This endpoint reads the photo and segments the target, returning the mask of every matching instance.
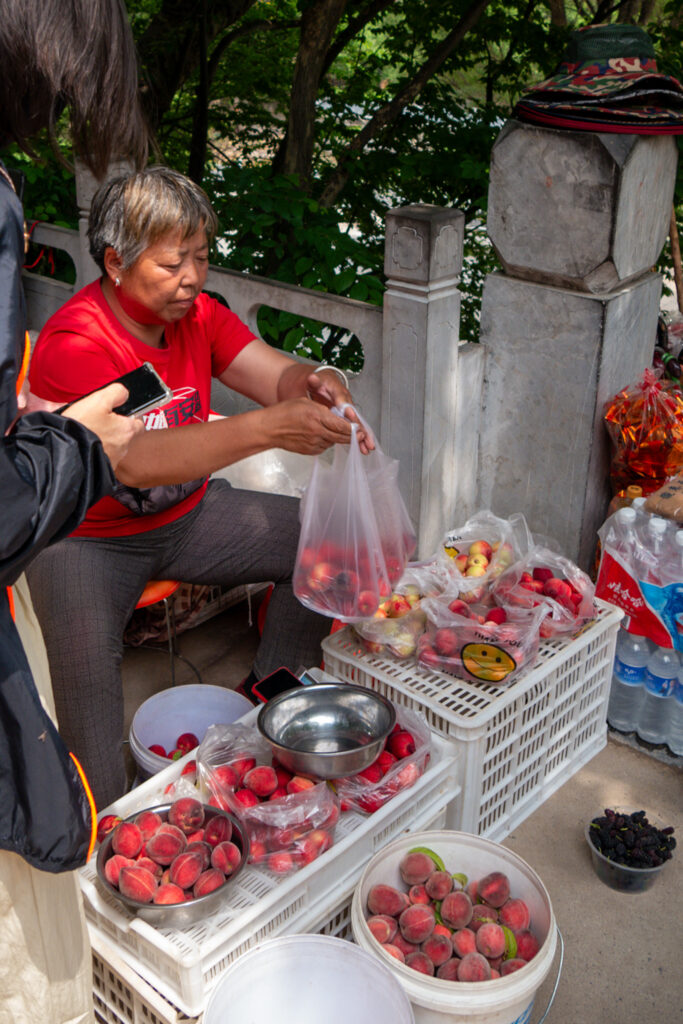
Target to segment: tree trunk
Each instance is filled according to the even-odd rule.
[[[551,21],[552,24],[559,27],[567,27],[567,17],[565,7],[564,0],[548,0],[548,6],[550,11]]]
[[[306,188],[310,182],[313,153],[315,125],[315,106],[328,49],[348,0],[316,0],[303,10],[300,38],[293,77],[288,124],[285,136],[273,162],[274,172],[298,177],[302,188]]]
[[[203,178],[206,156],[208,132],[209,85],[208,76],[207,30],[206,7],[206,0],[202,0],[199,30],[199,78],[197,91],[195,99],[188,167],[188,176],[200,186]]]
[[[677,299],[678,311],[683,314],[683,268],[682,264],[680,243],[677,225],[675,206],[672,208],[669,233],[673,267],[673,273]]]
[[[440,68],[446,59],[458,46],[467,33],[477,22],[489,4],[490,0],[476,0],[453,29],[440,44],[411,80],[402,86],[394,98],[378,110],[353,139],[340,159],[328,180],[319,199],[320,205],[328,207],[334,205],[350,176],[352,162],[362,151],[367,143],[380,132],[395,122],[404,108],[415,99],[425,84]]]

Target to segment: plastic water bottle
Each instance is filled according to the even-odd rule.
[[[651,653],[651,646],[646,638],[628,633],[622,626],[618,634],[607,715],[607,720],[612,727],[623,732],[631,732],[635,730],[640,718],[640,712],[645,696],[644,682],[646,669]]]
[[[683,756],[683,669],[682,667],[675,685],[668,730],[667,744],[672,753],[677,756]]]
[[[673,705],[673,694],[678,675],[681,670],[681,665],[676,651],[666,648],[656,647],[651,655],[646,667],[644,684],[645,694],[636,728],[637,735],[646,742],[657,745],[666,743],[669,729],[669,721]]]

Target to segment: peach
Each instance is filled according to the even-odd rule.
[[[231,820],[223,815],[216,814],[207,822],[204,832],[204,841],[213,847],[224,841],[228,841],[232,839],[233,827]]]
[[[326,829],[320,828],[312,830],[307,838],[316,846],[319,855],[329,849],[333,843],[332,837]]]
[[[424,885],[420,884],[411,886],[408,892],[408,897],[411,904],[430,904],[430,898]]]
[[[460,929],[466,927],[471,920],[473,913],[473,905],[467,893],[463,891],[455,891],[446,895],[441,905],[441,916],[445,924],[455,929]]]
[[[452,957],[439,967],[436,972],[436,977],[443,980],[452,981],[457,981],[457,971],[461,960],[456,957]]]
[[[529,962],[538,952],[540,947],[540,943],[534,934],[530,930],[526,929],[520,932],[514,934],[517,942],[517,957]]]
[[[489,959],[494,959],[500,957],[505,953],[506,945],[505,934],[502,927],[498,924],[493,922],[486,922],[481,925],[476,934],[476,942],[477,950]]]
[[[250,844],[249,862],[255,864],[262,864],[266,859],[268,852],[266,844],[261,840],[257,839],[253,839]]]
[[[404,957],[411,953],[419,950],[419,946],[417,944],[408,942],[408,941],[404,939],[399,929],[394,937],[392,944],[399,948],[404,955]]]
[[[403,952],[395,945],[391,943],[383,943],[382,947],[386,953],[393,957],[402,963],[405,963],[405,956]]]
[[[203,858],[200,852],[181,852],[173,861],[170,866],[169,875],[169,881],[183,889],[188,889],[192,887],[202,873],[203,869]]]
[[[178,830],[179,835],[166,831],[159,830],[146,844],[147,855],[159,864],[165,866],[170,865],[175,858],[184,850],[187,844],[184,834]]]
[[[453,951],[452,943],[450,938],[441,934],[436,934],[432,933],[421,945],[421,952],[428,956],[429,958],[436,967],[440,966],[452,957]]]
[[[286,785],[287,793],[290,794],[307,791],[315,786],[315,782],[311,779],[300,776],[293,776]]]
[[[390,735],[385,748],[399,760],[415,752],[416,747],[414,738],[409,731],[401,729],[399,732],[395,732]]]
[[[487,921],[498,922],[498,910],[485,904],[475,904],[473,908],[473,915],[468,927],[476,933],[481,926]]]
[[[499,922],[516,932],[528,930],[530,922],[530,913],[527,904],[522,900],[518,898],[514,898],[507,901],[500,909],[498,915]]]
[[[101,842],[107,834],[115,828],[122,820],[120,816],[111,814],[103,815],[98,821],[97,828],[97,841]]]
[[[510,890],[509,881],[506,875],[501,872],[493,871],[478,881],[478,896],[484,902],[494,907],[499,908],[510,898]]]
[[[162,867],[152,859],[146,856],[138,855],[134,862],[137,866],[146,868],[148,870],[157,877],[160,877],[162,873]]]
[[[457,971],[458,981],[465,982],[477,982],[489,980],[491,976],[491,969],[489,963],[483,955],[477,952],[467,954],[461,961]]]
[[[178,827],[186,835],[194,831],[204,824],[204,809],[202,804],[193,797],[182,797],[171,804],[168,813],[168,822]]]
[[[378,756],[375,763],[379,766],[383,776],[385,775],[398,760],[395,755],[388,750],[384,749]]]
[[[158,905],[176,904],[186,902],[186,897],[183,889],[176,884],[170,883],[166,883],[159,885],[154,894],[152,902]]]
[[[258,797],[263,799],[268,797],[278,788],[278,781],[276,772],[270,765],[258,765],[248,771],[243,778],[243,786],[251,791]]]
[[[318,846],[310,835],[304,835],[295,840],[295,847],[292,853],[293,858],[299,866],[304,866],[316,859],[320,851]]]
[[[397,931],[397,923],[395,919],[386,915],[373,915],[367,919],[367,925],[372,935],[379,943],[383,945],[391,943]]]
[[[378,883],[369,890],[367,901],[368,909],[371,914],[386,914],[392,917],[398,917],[410,904],[406,894],[386,884]]]
[[[240,810],[245,810],[259,805],[260,801],[259,799],[252,790],[245,788],[234,790],[234,797],[240,806]]]
[[[115,854],[106,861],[104,868],[104,874],[107,881],[113,886],[118,887],[120,871],[124,867],[131,867],[136,865],[136,861],[119,854]]]
[[[504,977],[526,966],[527,961],[520,958],[511,958],[511,959],[503,961],[501,965],[500,972],[501,976]]]
[[[469,546],[468,555],[469,557],[482,556],[490,561],[493,551],[491,546],[486,540],[479,540],[474,542]]]
[[[157,830],[163,822],[161,816],[156,812],[149,810],[145,810],[136,816],[135,823],[140,830],[144,841],[147,841]]]
[[[189,841],[184,852],[188,853],[193,852],[200,854],[202,861],[202,870],[204,870],[210,866],[210,863],[212,847],[206,842],[202,840]]]
[[[405,855],[399,863],[399,872],[406,885],[410,886],[419,885],[425,883],[434,870],[434,863],[431,857],[422,852],[413,852]]]
[[[213,786],[217,786],[223,789],[234,789],[239,785],[240,777],[238,770],[231,764],[217,765],[212,771],[211,781]]]
[[[293,773],[274,760],[272,766],[277,778],[277,785],[284,788],[293,776]]]
[[[451,940],[453,931],[443,924],[437,923],[434,928],[433,934],[437,934],[444,935]]]
[[[193,887],[192,891],[194,898],[198,898],[207,895],[219,888],[224,884],[225,879],[221,871],[215,868],[209,868],[200,874]]]
[[[383,773],[379,764],[376,761],[371,764],[357,773],[357,777],[362,779],[369,784],[376,784],[381,780]]]
[[[437,870],[432,872],[425,883],[425,889],[429,897],[436,901],[442,901],[453,889],[453,880],[449,872]]]
[[[230,766],[237,775],[238,783],[241,783],[246,773],[256,765],[256,761],[254,757],[244,757],[242,758],[237,758],[230,762]]]
[[[150,903],[157,888],[158,882],[155,876],[147,869],[134,866],[129,867],[123,866],[119,875],[119,890],[123,895],[140,903]]]
[[[268,798],[268,801],[272,801],[279,800],[288,795],[286,787],[282,786],[278,786]]]
[[[477,951],[476,940],[476,934],[470,929],[466,927],[453,933],[452,938],[452,945],[454,953],[462,959],[469,954]]]
[[[132,822],[122,822],[112,831],[112,848],[114,852],[123,856],[131,859],[135,858],[142,848],[143,842],[143,837],[141,832],[137,825]]]
[[[405,959],[405,964],[415,970],[429,976],[433,976],[435,971],[435,966],[431,959],[423,952],[417,951],[408,955]]]
[[[267,857],[266,864],[268,869],[277,874],[286,874],[290,872],[294,869],[294,861],[290,853],[284,850],[271,852]]]
[[[239,847],[231,841],[222,842],[213,848],[211,855],[211,866],[220,870],[223,874],[227,876],[233,873],[241,863],[242,856]]]
[[[399,927],[402,934],[407,941],[417,944],[424,942],[432,933],[436,922],[434,909],[430,906],[416,904],[408,906],[399,916]]]

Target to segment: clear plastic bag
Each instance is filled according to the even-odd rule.
[[[428,630],[418,640],[418,661],[427,667],[454,675],[466,681],[484,683],[500,687],[508,685],[517,678],[522,670],[532,666],[538,653],[541,623],[549,613],[547,605],[529,609],[513,605],[505,605],[495,608],[464,602],[461,595],[449,601],[449,595],[444,594],[441,598],[427,599],[422,603],[429,620]]]
[[[570,560],[545,547],[537,546],[532,549],[526,557],[515,563],[492,584],[491,595],[495,603],[503,607],[512,605],[528,609],[546,605],[549,613],[540,624],[540,637],[545,638],[576,633],[584,624],[595,616],[595,588],[589,577]]]
[[[310,482],[301,504],[302,525],[293,578],[294,593],[305,606],[321,614],[349,622],[373,615],[383,598],[387,598],[403,573],[416,545],[416,537],[397,484],[398,462],[387,457],[378,447],[367,455],[362,455],[357,440],[357,426],[353,424],[350,445],[336,445],[331,465],[320,457],[316,460]]]
[[[237,724],[211,726],[197,751],[197,769],[200,785],[209,796],[208,802],[236,814],[244,824],[250,840],[250,861],[276,874],[287,874],[309,864],[332,845],[339,814],[339,801],[334,791],[326,782],[292,775],[272,758],[270,749],[256,729]]]
[[[339,797],[342,811],[353,810],[371,814],[380,808],[401,791],[414,785],[424,772],[429,762],[431,751],[431,738],[429,726],[421,714],[405,708],[397,708],[397,724],[380,755],[367,769],[357,775],[336,779],[333,783]]]
[[[489,510],[482,510],[469,519],[463,526],[450,530],[444,537],[439,557],[450,566],[454,584],[458,589],[460,597],[467,602],[476,603],[481,601],[491,583],[516,561],[527,553],[533,543],[532,536],[522,514],[515,514],[506,519],[497,516]]]

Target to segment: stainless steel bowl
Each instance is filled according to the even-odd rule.
[[[319,683],[304,687],[297,687],[270,700],[260,710],[257,720],[258,728],[271,747],[274,755],[283,766],[292,772],[327,779],[357,774],[376,759],[397,719],[394,705],[383,696],[371,690],[351,684]]]
[[[104,891],[114,897],[133,913],[152,924],[164,928],[182,928],[207,917],[216,910],[229,894],[231,884],[247,863],[250,849],[248,836],[246,830],[237,817],[226,811],[204,804],[205,823],[215,816],[227,817],[232,823],[233,827],[232,839],[242,850],[242,858],[239,866],[221,887],[206,895],[181,904],[169,904],[165,905],[145,904],[127,897],[108,882],[104,874],[104,868],[107,861],[113,855],[112,844],[113,832],[108,833],[100,845],[97,856],[96,867],[98,882]],[[145,810],[155,811],[166,821],[171,803],[146,808],[142,808],[124,820],[132,821]]]

